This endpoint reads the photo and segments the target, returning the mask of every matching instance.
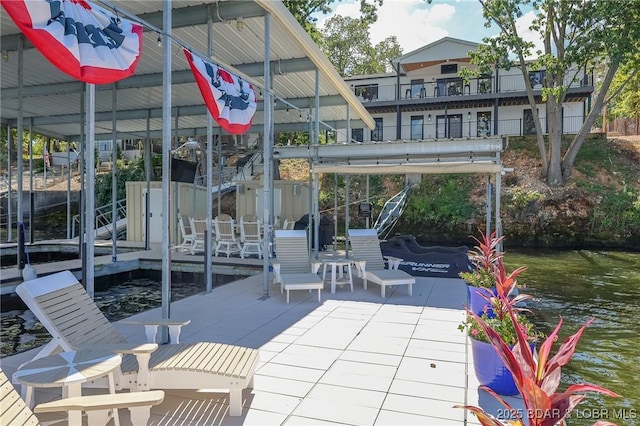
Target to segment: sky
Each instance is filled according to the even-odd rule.
[[[434,0],[429,4],[422,0],[384,0],[383,6],[378,9],[378,21],[371,26],[370,37],[373,46],[391,35],[395,35],[405,54],[447,36],[473,42],[481,42],[483,38],[495,35],[499,32],[495,26],[491,28],[485,28],[480,3],[476,0]],[[332,4],[335,14],[357,18],[359,14],[359,0],[338,0]],[[533,12],[529,12],[518,20],[521,34],[525,39],[536,42],[536,36],[527,29],[533,18]],[[333,15],[319,15],[318,24],[321,28],[324,22]]]

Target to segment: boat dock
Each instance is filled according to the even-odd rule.
[[[360,279],[355,279],[353,293],[347,286],[339,287],[333,295],[326,286],[319,304],[316,293],[293,291],[289,305],[275,284],[270,285],[270,297],[263,298],[262,273],[171,303],[172,318],[191,319],[191,324],[183,328],[181,342],[209,341],[240,345],[260,349],[260,362],[254,378],[254,389],[244,390],[242,417],[229,417],[228,393],[166,390],[164,403],[151,408],[150,425],[300,425],[307,424],[342,425],[480,425],[474,415],[453,405],[478,405],[498,415],[505,413],[490,395],[478,389],[468,337],[457,328],[466,316],[462,308],[466,300],[466,286],[461,279],[417,277],[412,296],[408,296],[406,286],[388,288],[387,298],[381,298],[379,286],[371,285],[365,290]],[[37,349],[2,359],[2,368],[10,376],[20,364],[34,357]],[[144,328],[116,322],[115,326],[132,342],[145,342]],[[59,388],[36,390],[37,402],[60,398]],[[161,310],[157,308],[128,318],[137,321],[161,317]],[[121,410],[120,421],[123,426],[131,425],[127,410]],[[522,407],[522,400],[509,397],[508,401],[517,409]],[[43,414],[40,421],[51,420]],[[86,389],[87,393],[101,390]]]
[[[155,270],[161,270],[162,264],[162,250],[160,244],[153,244],[150,250],[145,250],[142,243],[118,241],[118,251],[115,262],[112,258],[112,240],[100,240],[95,243],[94,272],[94,277],[100,277],[142,269]],[[220,257],[212,256],[212,272],[216,274],[248,276],[263,272],[263,260],[255,258]],[[191,255],[190,253],[171,251],[171,270],[178,272],[204,273],[204,256],[200,254]],[[82,275],[82,261],[79,257],[75,259],[49,262],[36,264],[32,264],[39,277],[66,270],[71,271],[79,280]],[[78,254],[78,244],[77,240],[56,240],[39,242],[28,246],[29,253],[55,253]],[[15,287],[23,281],[21,272],[17,266],[0,269],[0,295],[15,293]],[[0,245],[0,257],[15,255],[17,251],[17,243],[10,243]]]

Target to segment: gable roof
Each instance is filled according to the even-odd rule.
[[[431,65],[448,61],[469,62],[468,52],[471,50],[476,50],[479,44],[474,42],[459,39],[450,37],[443,38],[405,54],[391,61],[396,70],[400,65],[405,72],[420,66],[418,65],[427,63]]]

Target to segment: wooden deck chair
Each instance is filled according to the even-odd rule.
[[[193,233],[193,229],[190,224],[190,228],[188,231],[185,225],[181,214],[178,218],[178,222],[181,234],[182,242],[176,247],[180,251],[185,251],[183,252],[191,251],[193,243],[194,237]],[[188,219],[191,220],[191,218]]]
[[[280,284],[281,290],[281,294],[286,289],[286,298],[288,304],[289,302],[289,290],[318,290],[318,301],[321,302],[321,293],[324,283],[317,273],[320,264],[312,262],[309,260],[307,234],[305,230],[275,230],[275,236],[276,258],[273,263],[273,267],[275,278],[275,282]]]
[[[358,275],[363,281],[364,288],[367,289],[367,282],[371,281],[381,286],[381,296],[385,298],[385,287],[392,285],[408,285],[408,294],[412,296],[412,285],[415,284],[415,278],[404,271],[398,269],[399,263],[402,259],[389,258],[389,268],[385,270],[385,260],[382,254],[376,229],[350,229],[348,232],[349,240],[354,258],[366,262],[356,262]]]
[[[258,363],[259,350],[245,347],[210,342],[178,343],[180,326],[190,321],[161,320],[155,323],[146,325],[148,344],[131,344],[116,330],[69,270],[50,275],[24,282],[16,288],[16,292],[52,336],[53,340],[43,347],[36,358],[48,355],[59,350],[67,351],[96,346],[123,355],[120,371],[115,374],[116,389],[146,390],[151,389],[223,389],[229,392],[230,416],[242,415],[242,389],[253,387],[253,375]],[[169,326],[173,344],[159,346],[154,343],[158,325]],[[94,382],[96,387],[106,387],[107,382]]]
[[[79,411],[86,412],[88,426],[106,425],[110,418],[109,411],[121,408],[129,408],[131,415],[131,420],[134,426],[141,426],[146,425],[150,416],[150,406],[160,404],[164,398],[164,391],[136,392],[117,394],[105,394],[67,398],[37,405],[32,411],[16,390],[2,370],[0,368],[0,425],[15,426],[40,425],[40,421],[34,413],[45,413]]]
[[[199,252],[203,252],[205,249],[205,239],[206,223],[206,219],[202,218],[195,218],[189,217],[193,237],[192,242],[190,249],[191,254],[195,254]]]
[[[218,256],[220,252],[225,253],[227,257],[235,253],[240,253],[242,248],[236,236],[235,229],[235,224],[233,218],[226,214],[221,214],[216,217],[214,222],[215,226],[216,240],[215,256]]]
[[[261,233],[261,224],[255,216],[243,216],[240,220],[241,242],[242,247],[240,253],[240,257],[243,258],[250,255],[257,255],[260,260],[263,255],[263,237]]]

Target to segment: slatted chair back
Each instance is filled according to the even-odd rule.
[[[242,246],[240,256],[243,258],[249,255],[256,255],[261,259],[263,255],[262,245],[263,243],[263,237],[261,233],[261,225],[256,216],[244,216],[240,218],[241,241]]]
[[[33,281],[26,281],[16,288],[16,292],[53,337],[52,341],[48,344],[37,354],[36,358],[48,355],[54,352],[58,346],[65,351],[74,350],[81,346],[88,346],[96,344],[122,344],[128,341],[116,330],[70,271],[65,271],[50,277],[46,276]]]
[[[234,220],[230,215],[226,214],[219,214],[215,219],[215,230],[218,241],[236,241],[236,236],[234,226]]]
[[[276,261],[281,264],[281,274],[286,274],[307,273],[311,272],[311,265],[309,257],[307,234],[305,230],[275,230]]]
[[[178,247],[181,251],[187,251],[191,250],[192,244],[193,246],[194,237],[191,225],[188,230],[186,227],[182,216],[180,215],[178,218],[178,222],[181,234],[182,241]]]
[[[293,220],[294,219],[289,217],[284,220],[282,228],[284,230],[293,230],[295,226],[295,221]]]
[[[259,222],[259,220],[257,216],[255,215],[245,215],[241,217],[241,221],[250,222]]]
[[[198,252],[204,251],[205,246],[206,218],[197,218],[189,217],[190,225],[193,237],[191,248],[191,253],[194,254]]]
[[[245,221],[243,217],[240,220],[240,238],[243,243],[250,242],[258,242],[262,241],[261,228],[260,222],[252,221]]]
[[[0,368],[0,425],[23,426],[36,426],[40,424],[38,419],[20,396],[12,384]]]
[[[385,269],[385,262],[381,250],[377,232],[375,229],[349,229],[348,233],[351,250],[354,258],[365,261],[366,261],[366,270],[378,270]]]
[[[216,242],[215,255],[217,256],[221,253],[225,253],[227,257],[235,253],[240,253],[242,248],[240,242],[236,237],[234,221],[232,217],[226,214],[222,214],[217,216],[214,222],[216,237]]]

